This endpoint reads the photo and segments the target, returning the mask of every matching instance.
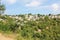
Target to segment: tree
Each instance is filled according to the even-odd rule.
[[[1,2],[1,0],[0,1],[0,14],[4,13],[5,9],[5,4],[4,6]]]
[[[37,13],[38,17],[42,16],[39,14],[38,14]]]
[[[52,14],[49,14],[50,17]]]

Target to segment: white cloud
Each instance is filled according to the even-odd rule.
[[[55,3],[53,5],[52,3],[52,8],[55,12],[56,11],[59,9],[59,5]]]
[[[48,1],[46,0],[30,0],[29,2],[28,0],[25,6],[30,7],[40,7],[43,3],[44,5],[44,2]]]
[[[41,3],[38,1],[33,1],[27,4],[26,5],[26,6],[31,7],[36,7],[40,5]]]
[[[7,0],[5,1],[9,4],[13,4],[16,3],[16,0]]]

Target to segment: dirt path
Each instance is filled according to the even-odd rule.
[[[13,38],[7,37],[0,33],[0,40],[13,40]]]

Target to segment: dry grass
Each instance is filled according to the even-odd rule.
[[[1,33],[0,34],[0,40],[14,40],[15,36],[11,35],[5,35]]]

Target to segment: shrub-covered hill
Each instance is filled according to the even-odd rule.
[[[15,19],[15,17],[7,16],[8,15],[2,16],[0,14],[0,31],[2,31],[8,33],[9,32],[10,34],[10,32],[18,34],[16,40],[60,40],[60,19],[58,18],[50,18],[47,16],[45,16],[44,18],[40,18],[35,20],[30,19],[32,20],[27,20],[28,18],[23,17],[25,16],[18,16],[19,18],[17,20],[17,16]]]

